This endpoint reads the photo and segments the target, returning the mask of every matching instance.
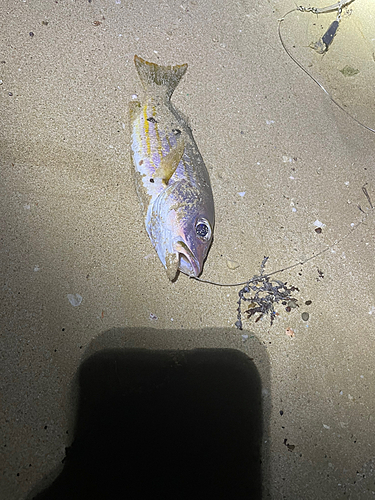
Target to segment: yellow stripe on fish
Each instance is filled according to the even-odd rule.
[[[147,119],[148,115],[147,113],[148,109],[147,110],[148,107],[146,103],[143,108],[144,128],[144,132],[146,141],[147,149],[147,154],[150,154],[151,152],[151,147],[149,133],[149,124]]]

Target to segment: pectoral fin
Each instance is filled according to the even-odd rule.
[[[170,179],[176,170],[180,162],[184,152],[185,146],[184,140],[182,138],[178,140],[177,145],[170,150],[168,154],[163,157],[160,162],[160,166],[156,170],[153,177],[158,178],[162,178],[163,182],[167,185]]]

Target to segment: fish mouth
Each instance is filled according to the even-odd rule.
[[[178,240],[174,246],[175,250],[178,252],[180,260],[179,268],[181,272],[189,276],[194,277],[198,277],[201,271],[201,267],[198,260],[190,249],[184,241]]]

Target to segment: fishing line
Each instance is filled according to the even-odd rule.
[[[287,16],[295,12],[310,12],[317,15],[329,12],[338,11],[337,20],[333,22],[321,39],[323,52],[326,52],[332,42],[338,28],[341,18],[342,8],[353,2],[355,0],[341,0],[335,4],[321,8],[299,6],[286,13],[282,18],[278,20],[278,35],[283,48],[288,55],[302,71],[303,71],[318,85],[336,106],[359,125],[375,134],[375,130],[361,122],[347,111],[336,101],[319,81],[295,58],[287,47],[282,36],[281,29],[281,25]],[[336,241],[330,246],[304,260],[278,270],[268,274],[262,274],[263,278],[267,278],[305,264],[326,252],[333,249],[333,247],[339,244],[347,238],[365,222],[370,212],[365,213],[358,204],[359,210],[365,214],[359,222],[353,226],[351,230],[344,236]],[[189,276],[190,278],[200,282],[222,287],[236,287],[245,285],[260,277],[255,275],[254,277],[246,281],[238,283],[231,283],[227,284],[214,282],[209,280],[205,280],[201,278]],[[374,209],[365,184],[362,188],[372,211]]]
[[[326,52],[335,35],[341,20],[341,12],[343,7],[355,0],[342,0],[335,4],[324,8],[306,7],[300,6],[287,12],[282,18],[278,20],[278,33],[281,44],[287,54],[301,70],[305,72],[324,92],[337,107],[358,124],[370,132],[375,133],[375,129],[372,128],[364,124],[352,115],[339,104],[330,94],[325,88],[293,55],[285,44],[281,31],[281,26],[286,17],[294,12],[310,12],[316,14],[316,15],[337,10],[338,14],[337,19],[331,25],[321,40],[324,48],[322,53]],[[334,23],[337,23],[334,27]]]
[[[257,281],[261,277],[266,279],[277,274],[290,270],[298,266],[302,266],[308,262],[320,256],[330,250],[332,251],[335,246],[336,246],[346,239],[363,224],[364,224],[366,220],[371,212],[375,208],[372,203],[365,184],[362,188],[362,190],[367,199],[370,206],[370,212],[365,213],[359,205],[356,205],[360,211],[365,214],[362,219],[352,226],[351,230],[347,233],[341,238],[337,240],[331,245],[304,260],[298,262],[273,272],[266,274],[261,273],[261,276],[256,275],[252,278],[243,282],[226,284],[214,282],[209,280],[205,280],[197,277],[189,276],[190,279],[193,279],[202,283],[210,284],[215,286],[224,287],[236,287],[246,285],[253,281]]]

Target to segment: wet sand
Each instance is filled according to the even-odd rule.
[[[350,119],[286,54],[277,35],[278,20],[295,5],[284,0],[253,4],[197,1],[169,2],[81,1],[59,0],[55,2],[3,1],[0,63],[1,133],[1,273],[2,277],[1,354],[1,468],[0,497],[12,500],[31,497],[61,473],[65,449],[73,444],[77,375],[82,362],[103,349],[146,349],[151,350],[236,349],[253,360],[261,380],[263,434],[262,439],[264,498],[285,499],[345,498],[362,499],[374,495],[375,403],[374,389],[375,343],[374,213],[361,187],[365,186],[375,206],[375,135]],[[147,236],[133,182],[129,150],[128,101],[142,90],[133,62],[134,54],[161,64],[189,64],[188,71],[172,97],[175,107],[186,116],[210,174],[216,209],[214,241],[201,278],[222,283],[240,283],[259,273],[263,256],[268,256],[267,273],[307,261],[273,277],[300,289],[294,294],[300,306],[287,312],[281,303],[272,327],[268,317],[243,321],[244,330],[236,330],[238,287],[218,287],[181,277],[171,284]],[[290,50],[346,109],[371,128],[375,128],[373,86],[375,45],[371,34],[375,13],[371,0],[355,0],[345,12],[332,46],[323,57],[307,46],[321,37],[337,14],[292,13],[283,20],[282,33]],[[343,76],[345,65],[359,71],[352,76]]]

